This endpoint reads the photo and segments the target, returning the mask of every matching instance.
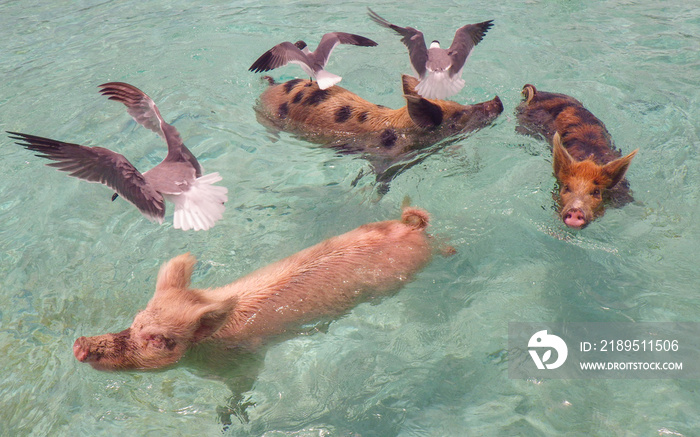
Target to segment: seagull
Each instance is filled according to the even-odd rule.
[[[212,185],[222,179],[218,173],[202,174],[202,169],[196,158],[183,143],[175,127],[164,122],[158,109],[150,97],[134,86],[119,82],[111,82],[99,86],[101,94],[126,106],[128,112],[136,122],[158,134],[167,142],[168,152],[164,161],[142,174],[122,155],[102,147],[89,147],[16,132],[8,132],[18,145],[39,153],[35,156],[52,160],[57,162],[47,164],[80,179],[104,184],[116,192],[112,199],[121,196],[137,207],[144,216],[151,220],[162,224],[165,211],[165,199],[175,204],[174,228],[186,230],[205,230],[211,228],[222,217],[227,196],[228,188]]]
[[[299,64],[308,75],[317,80],[320,89],[325,90],[341,81],[341,77],[324,70],[333,49],[339,44],[348,44],[365,47],[376,46],[377,43],[363,36],[341,32],[332,32],[324,35],[315,51],[311,52],[304,41],[297,41],[296,43],[284,42],[276,45],[259,57],[248,70],[257,73],[267,71],[292,63]]]
[[[407,46],[412,67],[420,81],[416,88],[417,93],[426,99],[443,99],[456,94],[464,87],[465,81],[461,78],[464,65],[472,50],[483,38],[486,33],[493,25],[493,20],[463,26],[456,31],[452,44],[448,49],[441,49],[438,41],[432,41],[429,48],[426,48],[423,33],[411,27],[400,27],[390,23],[368,7],[370,18],[377,23],[393,30],[402,36],[401,41]]]

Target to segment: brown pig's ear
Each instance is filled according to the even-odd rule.
[[[412,121],[421,128],[430,129],[440,126],[443,120],[443,111],[439,106],[423,98],[416,95],[405,95],[407,102],[408,113]]]
[[[635,156],[639,149],[637,149],[632,152],[626,156],[618,159],[607,164],[603,167],[603,171],[610,177],[611,181],[606,188],[611,188],[621,181],[625,174],[628,169],[632,159]]]
[[[212,336],[230,320],[231,314],[234,310],[238,299],[235,296],[221,303],[215,303],[207,306],[203,309],[191,338],[192,343],[197,343]]]
[[[415,89],[418,83],[419,83],[417,79],[411,76],[407,75],[402,75],[402,79],[403,93],[406,95],[413,95],[417,96],[418,95]]]
[[[173,288],[178,289],[184,289],[188,288],[190,284],[190,280],[196,260],[189,252],[178,256],[165,263],[160,269],[157,280],[156,291]]]
[[[567,172],[569,168],[575,161],[564,147],[559,132],[555,132],[553,139],[553,168],[555,176],[560,180],[560,175]]]

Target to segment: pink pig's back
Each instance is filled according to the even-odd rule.
[[[239,300],[232,318],[214,337],[236,345],[247,346],[254,345],[262,337],[284,332],[287,328],[327,316],[339,315],[361,301],[398,289],[430,261],[432,252],[428,236],[425,232],[429,217],[427,212],[414,208],[405,208],[401,219],[367,224],[341,235],[329,239],[256,271],[226,286],[210,291],[223,296],[239,295]]]

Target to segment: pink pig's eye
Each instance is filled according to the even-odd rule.
[[[166,349],[170,350],[174,349],[176,345],[176,341],[161,334],[148,335],[147,339],[148,345],[160,349]]]
[[[147,341],[149,345],[160,349],[164,348],[166,345],[166,339],[163,335],[159,334],[155,334],[147,337]]]

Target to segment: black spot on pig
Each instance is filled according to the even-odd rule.
[[[284,90],[286,94],[289,94],[294,87],[300,82],[303,80],[301,79],[294,79],[284,83]]]
[[[362,112],[357,115],[357,120],[361,123],[362,123],[366,122],[369,116],[369,112],[365,111]]]
[[[285,119],[287,116],[289,111],[288,108],[288,104],[285,102],[280,105],[278,109],[278,115],[280,119]]]
[[[347,121],[352,115],[352,108],[349,106],[343,106],[337,110],[335,114],[335,121],[338,123],[343,123]]]
[[[292,102],[293,104],[297,104],[298,103],[303,99],[304,95],[304,90],[300,91],[293,97]]]
[[[313,106],[318,105],[328,99],[330,92],[329,90],[325,90],[317,89],[312,92],[302,103],[304,105]]]

